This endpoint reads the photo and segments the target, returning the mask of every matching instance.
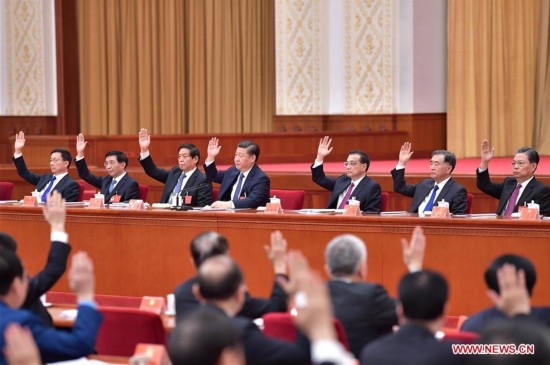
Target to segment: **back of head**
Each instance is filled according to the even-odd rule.
[[[218,363],[223,350],[227,348],[234,348],[242,351],[241,347],[240,332],[235,322],[223,313],[203,306],[176,324],[176,328],[172,332],[168,341],[168,345],[170,357],[173,365],[190,365],[194,364],[207,365],[214,365]]]
[[[5,249],[15,253],[17,248],[17,244],[14,238],[10,235],[6,233],[2,232],[0,232],[0,249]]]
[[[0,249],[0,296],[3,296],[7,294],[12,284],[16,277],[22,278],[24,272],[22,264],[20,260],[14,252],[4,249]]]
[[[241,271],[235,262],[228,255],[219,255],[207,259],[201,266],[199,270],[197,282],[200,294],[205,300],[226,300],[236,294],[243,281],[243,276]]]
[[[325,252],[325,261],[331,276],[339,277],[353,275],[358,273],[363,263],[366,263],[367,255],[366,247],[363,241],[356,236],[349,234],[338,236],[331,240],[327,246]]]
[[[242,141],[238,144],[237,148],[244,148],[246,149],[248,154],[256,156],[255,162],[258,163],[260,153],[260,149],[258,145],[254,142],[253,141],[245,140],[246,141]]]
[[[191,253],[196,268],[199,268],[204,261],[211,257],[218,255],[225,255],[228,251],[228,243],[225,237],[213,231],[206,231],[193,238],[190,245]]]
[[[531,296],[536,280],[536,271],[534,266],[531,261],[524,257],[512,254],[506,254],[498,257],[490,264],[485,273],[485,281],[488,288],[500,294],[497,277],[497,271],[505,264],[512,264],[518,270],[523,270],[525,274],[526,285],[530,296]]]
[[[398,295],[403,311],[405,317],[410,320],[431,321],[437,319],[443,315],[448,296],[448,286],[445,278],[438,273],[431,271],[420,271],[405,275],[401,280],[398,287]]]

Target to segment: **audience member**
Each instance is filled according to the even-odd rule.
[[[317,156],[311,167],[312,178],[315,183],[327,190],[332,192],[327,208],[332,209],[343,209],[347,203],[349,199],[354,198],[359,201],[361,211],[372,213],[379,213],[381,202],[381,189],[379,184],[366,175],[370,165],[369,157],[365,152],[358,150],[353,150],[349,151],[347,161],[343,163],[347,172],[336,179],[325,175],[323,167],[324,158],[330,154],[333,148],[330,146],[332,141],[327,135],[320,140]]]
[[[66,150],[62,149],[54,149],[51,153],[49,162],[51,173],[41,174],[36,174],[28,170],[24,160],[22,151],[25,145],[25,135],[21,130],[15,137],[13,161],[16,167],[18,175],[26,181],[34,186],[39,193],[39,201],[46,202],[47,196],[55,190],[59,192],[67,202],[74,202],[78,201],[80,190],[79,185],[69,176],[68,171],[72,158],[70,153]]]
[[[274,232],[271,236],[271,246],[266,248],[267,255],[272,263],[275,275],[271,296],[269,299],[252,297],[246,291],[244,305],[237,315],[252,319],[260,317],[269,312],[286,312],[288,297],[277,280],[287,280],[286,255],[286,250],[287,244],[280,232]],[[227,240],[216,232],[208,231],[200,234],[193,239],[190,246],[192,259],[196,269],[199,270],[203,262],[211,257],[219,255],[228,255],[229,248]],[[192,290],[193,285],[197,282],[197,275],[187,280],[178,286],[174,291],[176,306],[176,312],[178,319],[197,309],[199,303]]]
[[[550,214],[550,188],[546,185],[536,179],[534,175],[539,163],[539,156],[536,150],[528,147],[522,147],[517,150],[512,163],[513,173],[513,177],[506,177],[503,183],[493,183],[490,178],[488,169],[489,163],[492,159],[494,155],[494,148],[491,148],[487,140],[483,140],[481,147],[481,160],[479,168],[476,170],[477,180],[477,187],[483,192],[499,200],[496,214],[511,217],[512,213],[517,212],[519,207],[532,202],[539,204],[539,211],[541,215],[546,215]]]
[[[151,138],[147,130],[142,128],[139,133],[140,157],[140,162],[147,175],[164,184],[165,186],[160,199],[160,203],[170,203],[175,206],[176,196],[181,195],[185,205],[197,207],[203,207],[212,203],[212,187],[204,174],[199,171],[197,167],[200,160],[200,152],[195,145],[189,143],[185,143],[178,146],[178,165],[167,171],[156,166],[150,154],[149,149]],[[186,202],[186,196],[191,196],[191,202]]]
[[[77,155],[75,161],[79,177],[96,188],[100,189],[100,193],[104,195],[105,202],[122,202],[140,198],[139,184],[127,172],[128,158],[123,152],[114,150],[106,153],[105,158],[104,166],[108,174],[108,177],[101,177],[91,174],[88,168],[84,155],[87,142],[81,132],[76,138],[76,147]]]
[[[409,211],[412,213],[417,213],[421,214],[432,210],[433,206],[440,202],[444,201],[449,203],[449,212],[453,214],[464,214],[467,209],[467,193],[464,187],[452,179],[451,175],[456,165],[456,158],[454,154],[446,150],[437,150],[433,151],[430,163],[430,179],[426,179],[414,185],[407,184],[405,178],[405,168],[406,164],[410,159],[413,153],[411,142],[405,142],[402,146],[400,151],[398,164],[391,172],[394,183],[394,191],[403,195],[414,198]]]
[[[209,181],[221,184],[219,191],[218,200],[212,204],[212,208],[256,208],[264,205],[269,201],[270,187],[270,179],[257,165],[260,153],[260,148],[256,143],[249,141],[243,141],[238,144],[235,154],[234,161],[234,165],[225,171],[218,171],[216,167],[215,159],[221,148],[218,140],[215,136],[209,142],[207,151],[208,155],[206,160],[204,169]]]

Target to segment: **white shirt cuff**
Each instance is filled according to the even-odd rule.
[[[311,345],[311,355],[313,363],[317,364],[325,362],[332,363],[336,365],[343,365],[354,364],[355,360],[345,349],[342,344],[335,340],[324,339],[326,340],[320,340],[314,341]]]
[[[51,241],[57,241],[62,242],[67,244],[68,242],[68,235],[66,232],[54,231],[52,232],[51,233]]]
[[[479,166],[478,169],[477,169],[479,173],[486,171],[488,169],[481,169]]]
[[[84,156],[82,157],[80,157],[76,156],[75,159],[75,161],[79,161],[85,158]]]
[[[146,152],[140,152],[140,160],[142,160],[150,156],[150,152],[148,151]]]
[[[397,164],[395,168],[397,170],[405,169],[405,167],[406,166],[402,165]]]
[[[313,166],[313,168],[315,168],[323,164],[322,160],[321,162],[320,162],[316,160],[315,159]]]
[[[20,153],[14,153],[13,157],[15,158],[13,159],[16,159],[22,156],[24,154]]]
[[[209,166],[215,161],[206,161],[205,159],[205,166]]]

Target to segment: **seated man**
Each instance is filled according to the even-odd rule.
[[[105,202],[124,202],[133,199],[140,199],[139,185],[126,171],[128,164],[128,158],[122,151],[110,151],[105,154],[105,160],[104,165],[108,175],[107,177],[99,177],[91,174],[87,166],[84,156],[84,152],[87,142],[82,134],[77,135],[76,147],[77,155],[75,160],[75,164],[80,178],[99,189],[100,193],[104,195]]]
[[[394,300],[389,295],[381,285],[365,282],[367,271],[367,252],[364,242],[354,235],[347,234],[338,236],[328,243],[325,252],[326,268],[330,277],[328,284],[334,312],[334,316],[340,320],[346,332],[351,351],[355,357],[359,358],[362,348],[370,342],[384,335],[392,332],[393,326],[397,324],[397,318]]]
[[[467,209],[467,193],[464,187],[452,179],[451,174],[456,165],[456,158],[452,152],[445,150],[439,150],[433,151],[430,163],[430,178],[413,185],[406,184],[405,177],[405,165],[410,159],[413,153],[411,143],[405,142],[402,146],[400,151],[398,164],[391,172],[394,183],[394,191],[403,195],[414,198],[413,199],[409,212],[421,214],[432,210],[432,207],[443,200],[449,203],[449,212],[453,214],[464,214]]]
[[[53,287],[65,271],[68,257],[72,247],[68,243],[68,237],[65,231],[65,220],[66,210],[64,206],[59,204],[49,204],[44,206],[44,216],[48,222],[51,228],[51,245],[46,264],[42,271],[28,279],[28,288],[26,297],[21,307],[23,309],[29,309],[41,318],[46,325],[53,326],[53,322],[51,317],[39,298]],[[0,232],[0,250],[6,250],[16,253],[17,244],[15,240],[7,234]],[[55,194],[57,199],[62,199],[55,191],[50,197],[50,201]]]
[[[215,157],[218,155],[221,148],[218,143],[218,139],[214,137],[209,141],[207,158],[205,162],[205,172],[209,181],[221,184],[217,201],[212,204],[212,208],[225,208],[229,209],[240,208],[256,208],[259,206],[264,206],[269,202],[270,184],[270,180],[266,174],[258,167],[257,163],[259,158],[260,150],[259,146],[255,143],[250,141],[243,141],[238,144],[234,159],[235,165],[230,167],[227,171],[218,171],[215,162]]]
[[[237,315],[240,311],[245,300],[246,287],[241,270],[233,260],[227,255],[217,255],[206,260],[199,269],[197,282],[193,288],[196,296],[201,298],[205,305],[224,314],[233,319],[241,331],[247,364],[261,365],[266,364],[278,365],[283,364],[290,365],[294,364],[301,365],[310,363],[310,350],[309,341],[303,336],[299,334],[295,343],[266,337],[252,320]]]
[[[141,129],[139,133],[140,157],[140,162],[147,175],[164,184],[165,186],[159,202],[175,205],[175,197],[181,194],[185,205],[196,207],[203,207],[212,203],[212,184],[207,180],[205,175],[198,170],[197,166],[200,160],[200,151],[192,144],[181,144],[178,148],[178,165],[167,171],[156,166],[149,153],[150,137],[146,129]],[[185,203],[185,196],[191,196],[191,203]]]
[[[252,319],[258,318],[269,312],[285,312],[287,309],[287,295],[276,279],[274,282],[270,299],[251,297],[247,291],[245,294],[245,301],[238,315]],[[228,255],[228,242],[224,237],[215,232],[208,231],[200,234],[193,239],[190,246],[191,254],[196,270],[199,270],[203,262],[208,258],[219,255]],[[184,317],[189,313],[197,309],[199,303],[192,291],[192,287],[197,281],[197,275],[184,282],[177,287],[174,292],[177,318],[180,319]],[[268,250],[268,256],[272,263],[276,278],[286,280],[286,242],[282,237],[280,233],[272,233],[272,239],[271,246]]]
[[[370,165],[370,161],[368,155],[362,151],[358,150],[350,150],[347,160],[344,164],[347,172],[336,179],[326,176],[323,169],[323,162],[325,157],[332,151],[333,147],[330,147],[332,140],[327,135],[320,140],[316,159],[311,167],[312,178],[315,183],[324,188],[332,192],[327,208],[332,209],[343,209],[347,203],[349,199],[353,197],[360,202],[360,209],[365,212],[374,213],[380,213],[381,197],[381,189],[378,183],[366,175]]]
[[[531,296],[536,282],[537,277],[535,267],[527,258],[512,254],[508,254],[497,257],[490,265],[485,272],[485,281],[487,286],[494,298],[499,298],[500,292],[497,272],[507,264],[512,265],[516,270],[524,272],[525,282],[529,296]],[[493,307],[483,310],[469,317],[462,325],[461,330],[480,333],[487,324],[495,320],[508,318],[509,316],[494,305]],[[546,325],[550,326],[550,307],[546,306],[539,307],[531,307],[527,316]]]
[[[512,162],[513,172],[514,177],[505,178],[504,183],[493,183],[490,179],[488,168],[489,163],[494,155],[494,148],[490,148],[488,140],[483,140],[481,147],[481,162],[479,167],[476,171],[477,178],[476,183],[478,188],[483,192],[499,200],[496,214],[511,217],[512,213],[517,212],[519,207],[532,202],[539,204],[541,216],[550,214],[550,188],[543,183],[537,180],[534,175],[539,163],[539,155],[534,149],[527,147],[523,147],[518,149]]]
[[[93,301],[94,291],[94,278],[92,262],[84,252],[79,252],[74,255],[69,275],[69,284],[76,294],[79,303],[77,316],[72,331],[59,331],[45,325],[39,317],[26,310],[20,309],[27,295],[28,279],[19,259],[13,252],[1,249],[0,254],[0,334],[4,333],[9,324],[14,322],[26,327],[31,331],[40,352],[43,363],[74,359],[91,354],[95,351],[95,342],[101,322],[101,314],[97,311],[95,302]],[[59,200],[55,196],[48,204],[58,208],[63,202],[59,196]],[[0,352],[0,364],[5,364],[4,352]],[[0,335],[0,348],[4,348],[4,337]]]
[[[80,190],[79,185],[69,176],[68,171],[72,158],[70,153],[66,150],[62,149],[54,149],[51,153],[49,162],[52,173],[38,174],[29,171],[23,158],[22,150],[25,144],[25,137],[22,131],[17,134],[15,138],[13,161],[16,167],[19,176],[31,184],[35,186],[36,190],[40,193],[39,201],[46,202],[47,195],[55,190],[60,192],[63,198],[68,202],[74,202],[78,201]]]
[[[453,355],[450,343],[437,341],[434,334],[443,326],[446,305],[448,297],[448,286],[446,281],[440,274],[430,271],[418,271],[404,276],[399,283],[398,292],[399,302],[397,306],[400,328],[396,333],[388,335],[369,344],[362,350],[361,359],[361,365],[372,364],[380,365],[387,364],[395,365],[404,364],[421,364],[425,365],[434,364],[460,364],[463,358]]]

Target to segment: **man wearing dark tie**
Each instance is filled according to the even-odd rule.
[[[430,179],[426,179],[415,185],[410,185],[406,183],[405,176],[405,166],[413,154],[411,142],[405,142],[402,146],[400,151],[398,165],[391,171],[394,184],[394,191],[403,195],[414,198],[413,199],[409,212],[422,214],[429,211],[440,202],[444,201],[449,204],[449,212],[453,214],[464,214],[467,209],[467,193],[464,187],[452,179],[451,175],[456,165],[456,157],[450,151],[444,150],[437,150],[433,151],[430,163]]]
[[[104,198],[106,203],[113,202],[122,202],[140,198],[139,190],[139,186],[136,180],[129,176],[126,170],[128,163],[128,158],[122,151],[110,151],[106,153],[104,165],[108,175],[107,177],[101,177],[91,174],[87,166],[84,156],[84,151],[87,143],[82,133],[77,136],[76,143],[76,147],[77,155],[75,160],[75,164],[80,178],[99,189]]]
[[[200,153],[196,146],[188,143],[178,146],[178,165],[167,171],[156,166],[149,153],[150,137],[146,129],[141,129],[139,133],[140,155],[140,162],[146,173],[149,176],[165,185],[163,192],[160,199],[160,203],[168,203],[175,205],[176,196],[181,195],[183,199],[183,203],[188,206],[201,207],[211,204],[212,200],[212,184],[207,180],[205,175],[198,170],[197,166],[200,160]]]
[[[39,201],[46,202],[47,195],[55,190],[58,191],[67,202],[74,202],[78,201],[80,190],[79,185],[69,176],[68,171],[72,158],[71,154],[67,150],[61,149],[54,149],[51,153],[49,162],[51,173],[41,174],[36,174],[28,170],[23,157],[22,151],[25,144],[25,135],[21,130],[15,137],[13,161],[16,167],[19,176],[34,186],[39,193]]]
[[[478,188],[483,192],[499,200],[499,202],[496,213],[510,218],[513,212],[518,212],[518,207],[533,202],[539,204],[539,212],[542,216],[550,214],[550,188],[543,183],[537,180],[534,175],[539,163],[539,156],[535,149],[524,147],[518,149],[512,162],[513,173],[514,177],[506,177],[503,183],[493,183],[490,179],[488,168],[489,163],[494,155],[494,148],[490,148],[488,140],[483,140],[481,147],[481,160],[480,165],[476,172],[477,178],[476,183]]]
[[[361,150],[351,150],[344,165],[347,172],[336,179],[325,175],[323,167],[324,158],[331,153],[333,147],[330,147],[332,140],[328,136],[324,136],[320,141],[315,162],[311,166],[312,179],[315,183],[332,192],[327,208],[332,209],[343,209],[350,198],[354,198],[360,202],[360,209],[365,212],[374,213],[380,213],[381,195],[381,189],[379,184],[366,175],[370,164],[369,156]]]
[[[241,208],[254,208],[265,205],[269,200],[270,184],[270,180],[266,174],[258,167],[257,163],[260,152],[260,148],[256,143],[249,141],[243,141],[238,144],[235,154],[234,161],[234,165],[225,171],[218,171],[215,162],[215,158],[218,154],[221,148],[216,137],[213,137],[209,142],[205,164],[205,172],[209,181],[221,184],[217,201],[212,204],[212,208],[224,208],[228,209]]]

